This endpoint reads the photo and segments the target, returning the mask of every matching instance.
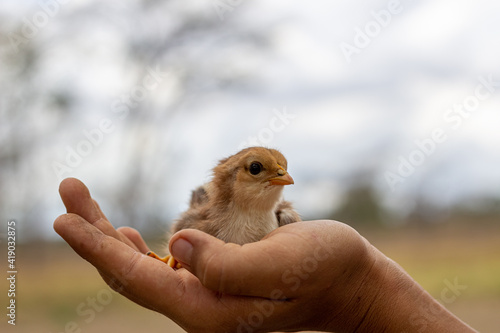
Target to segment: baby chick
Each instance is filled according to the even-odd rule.
[[[287,160],[278,150],[259,147],[250,147],[242,150],[236,154],[222,160],[213,170],[213,179],[208,183],[199,187],[192,192],[189,209],[181,215],[172,228],[172,233],[188,228],[198,229],[214,236],[226,242],[241,244],[258,241],[270,232],[279,227],[286,224],[301,221],[300,217],[289,202],[282,200],[283,185],[294,184],[293,178],[287,173]],[[177,265],[171,256],[161,258],[150,251],[148,255],[166,262],[173,268]]]

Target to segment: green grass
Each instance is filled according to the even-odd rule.
[[[467,230],[454,231],[449,233],[444,230],[429,229],[423,232],[409,232],[405,230],[386,234],[382,238],[379,234],[371,241],[387,255],[397,262],[418,282],[435,297],[439,298],[441,291],[446,287],[445,280],[452,282],[457,278],[459,284],[468,287],[461,295],[465,298],[500,297],[500,229],[488,230],[478,233],[472,233]]]

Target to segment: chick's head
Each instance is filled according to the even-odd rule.
[[[283,186],[295,183],[287,171],[287,160],[280,152],[274,149],[269,149],[261,147],[252,147],[243,150],[236,154],[222,161],[214,170],[214,180],[226,193],[226,200],[230,199],[237,205],[244,208],[263,210],[270,210],[275,206],[281,197]]]

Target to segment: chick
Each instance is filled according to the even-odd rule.
[[[282,193],[284,185],[294,184],[293,178],[287,173],[287,160],[278,150],[259,147],[250,147],[242,150],[236,154],[222,160],[213,170],[213,179],[208,183],[199,187],[192,192],[189,209],[182,214],[172,228],[172,233],[188,228],[198,229],[214,236],[226,242],[241,244],[258,241],[277,227],[302,220],[289,202],[282,200]],[[177,265],[171,256],[161,258],[150,251],[148,255],[166,262],[173,268]]]

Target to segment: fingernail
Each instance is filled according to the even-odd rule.
[[[171,253],[177,261],[181,262],[181,264],[189,265],[191,264],[191,260],[193,248],[192,244],[186,240],[182,238],[180,238],[174,242],[171,247]]]

